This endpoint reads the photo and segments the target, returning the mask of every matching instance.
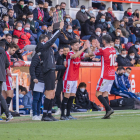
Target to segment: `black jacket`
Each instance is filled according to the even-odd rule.
[[[57,30],[49,41],[44,44],[43,44],[39,42],[37,45],[36,50],[36,54],[37,52],[39,56],[40,54],[41,64],[41,65],[43,73],[44,74],[50,70],[52,69],[56,69],[54,56],[53,51],[51,47],[56,40],[59,36],[60,34],[60,30]]]
[[[66,60],[66,56],[64,54],[58,57],[56,65],[64,65],[64,60]],[[57,76],[57,80],[62,79],[65,72],[65,70],[59,70]]]
[[[116,19],[115,17],[111,17],[113,16],[108,12],[106,12],[106,17],[110,17],[111,19],[112,24]]]
[[[21,8],[21,5],[17,3],[18,4],[14,5],[13,10],[14,8],[14,13],[16,13],[16,19],[21,15],[23,14],[23,8]]]
[[[35,54],[32,59],[30,67],[29,71],[30,69],[31,82],[30,89],[33,90],[34,84],[33,80],[36,79],[38,79],[38,81],[43,83],[44,82],[43,78],[43,74],[41,68],[40,59],[38,55],[39,54]]]
[[[29,9],[27,5],[23,8],[23,13],[27,15],[29,15],[27,14],[33,11]]]
[[[132,31],[134,33],[136,37],[140,38],[140,28],[136,27],[134,27]]]
[[[96,26],[95,24],[96,28],[100,28],[101,30],[106,29],[108,31],[109,31],[108,24],[107,26],[106,22],[104,22],[98,21],[97,23],[96,21]]]
[[[101,47],[103,47],[102,40],[102,35],[98,36],[94,33],[93,33],[89,40],[91,41],[93,37],[94,38],[97,39],[99,42]]]
[[[6,78],[5,69],[7,69],[9,66],[9,62],[4,49],[1,47],[0,48],[0,81],[5,82],[6,82]]]
[[[95,31],[95,23],[90,22],[90,19],[86,20],[85,24],[82,25],[81,32],[81,38],[86,35],[92,35]]]
[[[126,58],[130,61],[132,61],[132,57],[131,59],[129,55],[128,54]],[[136,65],[138,61],[138,58],[134,57],[135,63]]]
[[[105,14],[102,14],[104,13],[98,12],[98,15],[96,17],[96,23],[100,20],[101,16]]]
[[[118,66],[133,66],[128,58],[125,58],[120,55],[118,55],[117,60]]]
[[[134,16],[133,15],[129,16],[127,13],[127,11],[125,11],[124,14],[124,16],[128,17],[129,21],[128,20],[127,26],[132,27],[133,25],[133,18]]]
[[[9,26],[14,26],[14,17],[9,17]]]
[[[140,58],[138,54],[138,49],[135,48],[135,45],[134,45],[130,47],[128,51],[128,55],[131,51],[134,51],[135,55],[136,58]]]

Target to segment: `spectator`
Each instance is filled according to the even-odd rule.
[[[125,56],[127,56],[126,51],[127,50],[123,49],[121,50],[121,54],[118,55],[117,60],[118,66],[133,66],[135,62],[136,61],[131,61]]]
[[[16,24],[16,26],[14,30],[13,35],[15,35],[19,37],[19,40],[18,45],[20,49],[23,49],[26,45],[30,45],[31,44],[30,40],[29,40],[31,36],[30,33],[28,33],[24,32],[24,30],[22,26],[22,22],[18,21]]]
[[[132,14],[132,9],[130,8],[128,8],[127,11],[124,12],[124,17],[125,15],[128,19],[128,23],[129,27],[132,27],[133,23],[133,20],[134,16]]]
[[[6,26],[4,27],[3,28],[3,32],[0,32],[0,36],[3,37],[5,37],[3,36],[9,33],[9,30],[7,26]]]
[[[122,48],[122,46],[120,44],[120,38],[116,37],[118,38],[115,38],[114,47],[116,51],[116,55],[117,55],[121,54]]]
[[[28,109],[32,109],[32,97],[33,99],[31,91],[30,91],[26,93],[23,98],[23,102],[24,108]],[[24,88],[26,89],[25,86]]]
[[[128,38],[128,42],[133,42],[134,44],[136,40],[136,36],[133,34],[131,34],[130,30],[127,28],[126,27],[124,20],[121,20],[120,23],[120,28],[122,32],[122,35],[127,38]]]
[[[95,33],[93,33],[89,40],[91,41],[93,38],[97,39],[99,42],[101,47],[104,47],[102,43],[102,32],[100,28],[96,28]]]
[[[102,7],[100,7],[98,13],[96,17],[96,21],[97,23],[100,19],[102,15],[105,15],[105,9]]]
[[[39,42],[39,38],[41,34],[43,34],[48,35],[48,36],[50,40],[52,30],[48,30],[50,29],[48,28],[47,27],[45,24],[41,24],[43,25],[41,26],[37,29],[37,42]]]
[[[96,23],[96,28],[101,28],[101,30],[105,29],[109,30],[110,29],[110,25],[109,24],[107,25],[105,21],[105,15],[102,15],[99,21],[97,22]]]
[[[72,26],[69,25],[66,29],[66,31],[61,31],[61,33],[59,37],[59,41],[60,41],[59,47],[64,47],[62,46],[69,45],[70,44],[72,40],[78,38],[76,39],[81,39],[73,33]]]
[[[52,0],[45,0],[45,2],[46,2],[50,5],[48,6],[52,6]]]
[[[13,28],[14,30],[14,18],[15,20],[14,15],[14,10],[12,9],[8,9],[7,15],[9,16],[9,26]]]
[[[63,55],[63,47],[59,47],[58,49],[59,50],[54,53],[55,61],[57,64],[57,61],[59,57],[59,56]],[[64,45],[64,47],[65,47],[65,46]]]
[[[115,31],[115,29],[111,22],[111,17],[106,17],[106,23],[109,28],[110,25],[110,28],[108,30],[109,33],[111,33]]]
[[[61,2],[60,6],[60,10],[64,11],[63,12],[63,17],[67,16],[66,15],[66,10],[65,12],[66,4],[65,2]]]
[[[36,45],[36,41],[35,41],[37,38],[37,34],[33,34],[33,33],[30,29],[30,24],[28,23],[26,23],[24,27],[24,32],[29,33],[30,33],[31,37],[29,39],[31,43],[31,45]]]
[[[60,10],[60,5],[56,5],[55,7],[57,12],[58,11]]]
[[[110,17],[111,19],[112,24],[115,20],[117,20],[117,18],[116,18],[114,13],[112,12],[112,8],[110,6],[107,10],[106,15],[106,17]]]
[[[33,2],[31,1],[29,1],[27,5],[23,8],[23,13],[27,15],[31,12],[33,11]]]
[[[96,0],[92,0],[92,7],[95,9],[101,9],[105,10],[106,6],[104,3]]]
[[[13,6],[7,1],[9,0],[1,0],[1,4],[5,7],[6,7],[8,11],[8,9],[13,9]]]
[[[115,46],[114,42],[112,41],[111,40],[110,46],[114,48]]]
[[[128,59],[133,63],[133,67],[135,63],[136,65],[138,60],[135,56],[135,54],[133,50],[129,51],[129,52],[127,56],[127,60]]]
[[[102,32],[102,36],[103,36],[108,34],[106,29],[103,29]]]
[[[13,9],[14,7],[14,13],[16,14],[16,18],[17,18],[21,15],[23,14],[24,2],[24,0],[20,0],[16,5],[14,5]]]
[[[84,40],[88,40],[95,31],[95,17],[91,17],[90,19],[86,20],[86,21],[82,26],[81,35],[81,39]]]
[[[95,17],[95,16],[93,12],[93,7],[88,7],[87,16],[88,14],[88,19],[92,17],[96,18]]]
[[[101,110],[95,103],[90,101],[88,93],[86,89],[86,84],[83,82],[81,82],[78,87],[76,94],[76,105],[77,105],[83,108],[83,109],[87,109],[88,110],[92,109],[92,111],[100,111]]]
[[[29,12],[31,13],[28,13],[26,23],[29,23],[30,25],[30,29],[35,35],[37,33],[37,29],[39,26],[38,22],[34,22],[33,17],[33,13]]]
[[[5,35],[5,39],[3,40],[5,43],[5,51],[7,51],[9,47],[10,43],[11,45],[12,39],[12,35],[8,33],[8,34]]]
[[[85,6],[83,4],[80,9],[77,13],[76,15],[76,19],[79,20],[81,27],[83,25],[88,18],[88,16],[85,10]]]
[[[27,16],[25,15],[27,14],[23,14],[21,15],[17,18],[16,23],[19,21],[22,22],[23,25],[25,25]]]
[[[140,57],[138,54],[139,49],[138,51],[139,47],[140,49],[140,44],[137,40],[134,45],[129,48],[128,53],[129,55],[132,50],[135,54],[135,56],[138,60]]]
[[[120,2],[113,2],[112,5],[114,11],[120,10],[118,11],[124,11],[123,8],[122,3]]]
[[[40,26],[43,24],[44,13],[43,9],[44,3],[41,1],[39,1],[38,4],[39,7],[38,7],[33,10],[33,14],[34,16],[33,17],[34,21],[38,22]]]
[[[133,14],[133,16],[136,16],[138,20],[139,18],[139,10],[137,8]]]
[[[7,26],[9,30],[9,19],[8,15],[4,15],[3,14],[2,19],[0,22],[0,31],[3,31],[3,29],[6,25]]]
[[[135,33],[136,39],[136,40],[140,42],[140,21],[138,21],[134,23],[134,27],[132,31],[133,33],[134,35]]]

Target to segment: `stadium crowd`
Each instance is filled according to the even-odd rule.
[[[138,66],[140,63],[140,30],[139,11],[137,8],[133,14],[131,7],[126,10],[122,19],[119,21],[113,12],[113,10],[118,10],[123,11],[122,3],[113,3],[113,8],[109,7],[105,10],[106,6],[102,4],[99,6],[97,6],[99,10],[97,16],[95,16],[93,10],[94,4],[93,2],[93,7],[88,7],[88,10],[86,12],[86,7],[82,4],[76,15],[76,19],[73,19],[70,15],[66,13],[66,3],[62,2],[61,4],[54,7],[47,8],[52,5],[51,0],[43,1],[36,1],[37,5],[34,9],[34,3],[31,1],[19,0],[14,6],[6,0],[1,0],[1,5],[8,10],[7,12],[1,13],[0,28],[0,47],[3,47],[7,53],[6,52],[7,56],[10,56],[9,61],[15,62],[20,61],[31,61],[30,71],[31,79],[31,84],[30,89],[33,90],[34,84],[39,82],[44,81],[44,77],[43,73],[41,69],[40,58],[38,57],[38,53],[40,50],[39,46],[49,41],[58,32],[55,30],[53,30],[53,16],[54,12],[62,10],[63,13],[64,25],[60,25],[62,28],[60,33],[55,40],[51,42],[51,48],[50,53],[46,54],[51,57],[51,53],[54,53],[56,68],[58,72],[57,75],[57,86],[55,94],[55,103],[58,107],[56,114],[60,114],[61,102],[60,95],[63,90],[63,76],[65,71],[65,67],[66,57],[68,53],[71,49],[71,44],[75,41],[79,41],[81,45],[80,50],[83,49],[84,44],[87,39],[90,43],[90,51],[97,49],[95,45],[96,39],[100,43],[100,47],[104,47],[102,41],[102,37],[107,34],[112,37],[112,41],[110,44],[110,46],[114,47],[116,51],[116,61],[119,67],[116,73],[115,81],[118,80],[119,82],[113,84],[113,86],[111,90],[111,94],[119,95],[120,96],[129,98],[137,98],[135,94],[130,91],[130,87],[128,79],[132,66]],[[20,104],[20,108],[28,108],[33,109],[33,120],[40,120],[40,108],[44,91],[41,92],[33,91],[33,104],[31,100],[32,94],[28,93],[24,87],[20,86]],[[77,94],[76,92],[77,97],[76,101],[77,105],[85,109],[100,110],[98,106],[89,100],[88,94],[86,90],[86,86],[85,83],[81,83],[78,87]],[[16,105],[15,96],[13,97],[13,93],[13,89],[4,89],[2,90],[8,93],[5,97],[6,101],[9,107],[12,97],[14,104],[13,102],[14,110]],[[91,56],[93,57],[85,58],[81,61],[88,62],[101,62],[101,56]],[[78,4],[77,0],[71,0],[71,7],[76,7]],[[7,68],[7,74],[11,75],[10,71]],[[123,91],[126,92],[122,95],[119,93]],[[52,102],[53,97],[47,101]],[[120,79],[123,75],[124,81]],[[86,48],[84,52],[89,52]],[[129,67],[125,70],[123,67]],[[22,102],[23,97],[27,97],[23,100]],[[50,65],[48,61],[48,68]],[[14,88],[14,95],[16,94]],[[125,81],[125,80],[127,81],[127,86]]]

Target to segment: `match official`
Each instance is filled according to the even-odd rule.
[[[36,54],[37,52],[39,56],[40,54],[42,72],[43,72],[43,76],[45,85],[45,91],[44,93],[46,97],[44,101],[44,107],[42,121],[58,121],[52,115],[52,102],[54,98],[55,94],[55,68],[56,70],[54,55],[52,48],[53,47],[51,47],[56,40],[59,36],[61,32],[61,29],[63,29],[64,23],[65,22],[61,22],[60,24],[60,28],[57,30],[49,41],[47,37],[44,40],[44,41],[38,43],[36,49]]]

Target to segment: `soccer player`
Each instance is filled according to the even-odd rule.
[[[114,113],[114,111],[109,105],[108,93],[109,93],[113,84],[115,77],[115,64],[116,52],[114,48],[110,46],[111,39],[112,40],[110,35],[104,35],[102,38],[102,42],[104,46],[104,48],[100,48],[100,45],[97,39],[95,43],[98,49],[98,50],[93,52],[95,56],[96,55],[100,55],[101,57],[101,75],[97,85],[96,91],[96,95],[99,100],[104,106],[106,110],[106,114],[105,115],[102,119],[106,119],[110,118],[110,115]]]
[[[90,47],[89,41],[86,41],[83,48],[79,51],[79,49],[80,45],[78,40],[73,40],[71,43],[71,45],[72,51],[71,51],[67,54],[66,61],[66,70],[63,79],[63,88],[64,96],[61,107],[61,115],[60,119],[63,120],[75,119],[70,115],[70,111],[72,104],[74,98],[75,98],[77,87],[77,83],[79,76],[79,71],[80,63],[81,59],[85,57],[89,57],[89,54],[83,52],[89,47]],[[67,114],[63,113],[65,112],[65,109],[67,109]]]
[[[8,107],[9,109],[10,103],[13,97],[13,93],[12,82],[11,70],[10,66],[6,69],[6,82],[3,82],[2,89],[2,94],[6,100]],[[11,43],[9,46],[8,51],[7,49],[6,53],[9,63],[9,65],[11,61],[10,60],[10,56],[14,54],[18,48],[18,47],[15,43]],[[3,112],[3,108],[2,111],[0,112]]]

